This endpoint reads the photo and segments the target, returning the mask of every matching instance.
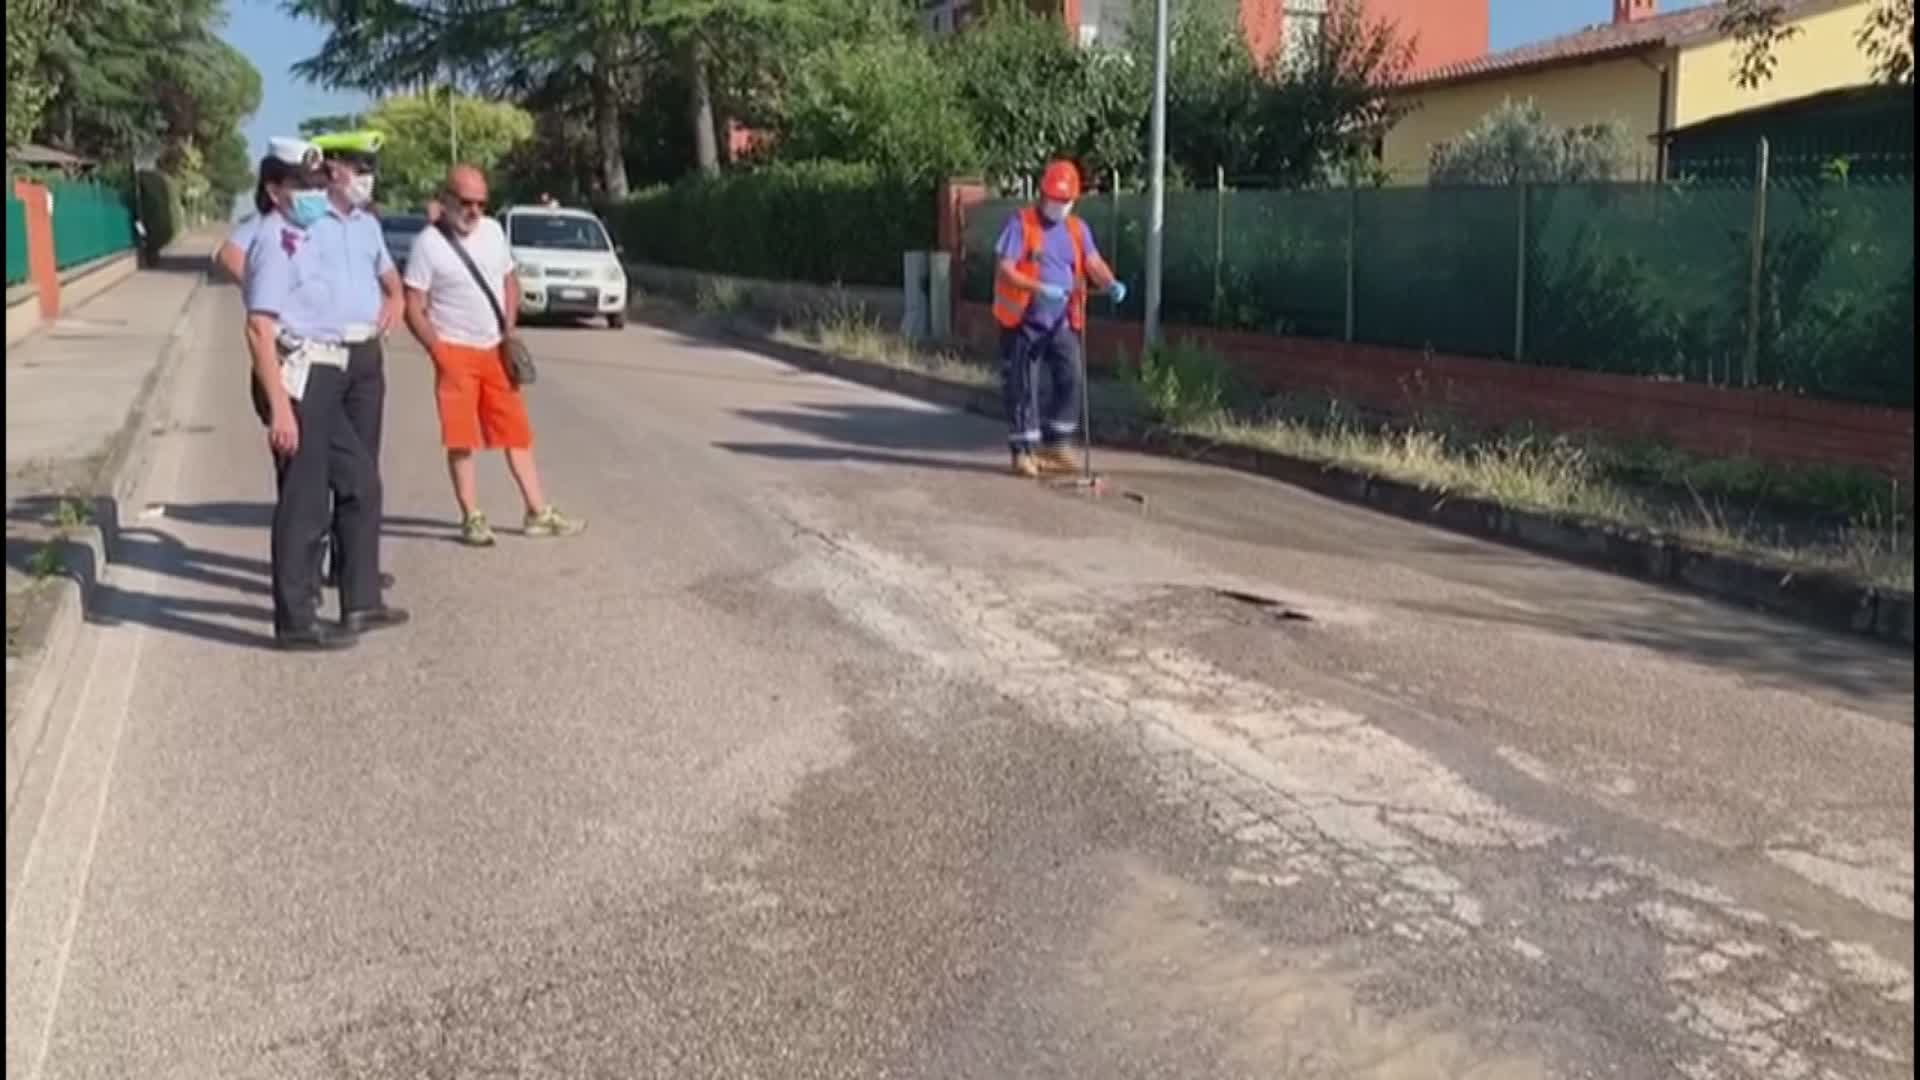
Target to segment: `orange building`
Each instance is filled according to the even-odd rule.
[[[1393,22],[1415,45],[1415,73],[1468,60],[1486,53],[1489,39],[1489,0],[1361,0],[1366,14]],[[1271,57],[1308,48],[1328,8],[1330,0],[1239,0],[1242,25],[1256,54]],[[1031,0],[1037,9],[1057,13],[1082,45],[1123,41],[1133,0]],[[949,32],[962,26],[982,7],[981,0],[924,0],[923,13],[925,27],[934,32]]]

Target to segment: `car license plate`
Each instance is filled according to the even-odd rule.
[[[576,288],[568,288],[559,290],[558,296],[564,300],[570,300],[583,301],[588,298],[587,290]]]

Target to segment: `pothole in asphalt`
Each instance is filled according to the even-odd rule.
[[[1311,622],[1312,618],[1308,613],[1274,598],[1240,590],[1223,588],[1211,588],[1209,592],[1218,597],[1260,611],[1270,617],[1284,621]]]

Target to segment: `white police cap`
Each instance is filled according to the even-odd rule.
[[[292,137],[272,137],[269,143],[269,152],[271,156],[291,166],[302,169],[315,169],[321,164],[321,152],[315,145],[304,139]]]

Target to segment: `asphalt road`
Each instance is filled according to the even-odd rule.
[[[338,656],[269,652],[265,525],[272,491],[262,434],[246,403],[235,297],[208,290],[151,480],[67,695],[74,735],[36,794],[47,821],[31,851],[8,841],[8,1078],[525,1077],[1895,1077],[1913,1070],[1912,658],[1407,524],[1208,467],[1103,454],[1113,482],[1146,498],[1091,501],[1006,478],[996,426],[654,328],[539,330],[538,455],[557,503],[592,520],[573,541],[526,541],[502,464],[488,460],[482,487],[503,541],[490,552],[458,547],[422,356],[409,344],[390,355],[387,562],[416,621]]]

